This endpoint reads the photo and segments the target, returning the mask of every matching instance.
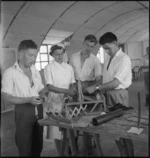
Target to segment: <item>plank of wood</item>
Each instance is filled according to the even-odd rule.
[[[97,153],[98,155],[96,156],[103,156],[103,154],[100,142],[99,138],[99,134],[94,134],[94,138],[96,145]]]
[[[134,116],[133,117],[129,117],[125,119],[138,123],[136,122],[138,122],[138,118]],[[148,126],[149,122],[148,123],[148,119],[145,119],[141,118],[140,123]]]
[[[71,147],[72,156],[76,156],[78,153],[75,142],[75,137],[74,130],[70,129],[68,130],[69,136],[69,140]]]
[[[83,132],[83,156],[88,156],[88,152],[87,141],[87,137],[88,133],[87,132]]]

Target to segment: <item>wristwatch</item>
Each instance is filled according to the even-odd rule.
[[[99,90],[99,86],[97,84],[96,89],[97,90]]]

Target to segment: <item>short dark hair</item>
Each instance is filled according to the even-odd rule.
[[[111,32],[108,32],[104,34],[100,37],[99,44],[101,44],[102,45],[107,43],[111,43],[118,40],[116,35]]]
[[[53,55],[54,51],[58,49],[61,50],[59,49],[63,49],[63,54],[65,51],[65,49],[61,46],[57,45],[53,45],[51,48],[50,53],[48,54]]]
[[[35,44],[35,42],[31,40],[24,40],[20,42],[18,49],[18,51],[22,50],[26,50],[30,48],[33,49],[37,49],[37,44]]]
[[[97,39],[94,35],[90,34],[91,35],[87,35],[84,40],[85,41],[94,42],[96,46],[97,42]]]

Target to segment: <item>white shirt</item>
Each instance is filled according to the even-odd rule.
[[[111,61],[109,67],[107,71],[107,67],[109,60],[110,57],[108,55],[104,63],[103,79],[103,83],[106,83],[111,81],[115,78],[119,80],[120,82],[120,84],[114,89],[125,89],[129,87],[131,85],[132,81],[132,74],[131,61],[128,55],[122,52],[121,48],[115,55]]]
[[[53,61],[53,62],[47,65],[44,70],[44,73],[46,84],[50,84],[56,87],[60,88],[69,89],[70,84],[75,83],[74,74],[73,68],[68,64],[64,62],[61,64],[55,61]],[[46,106],[45,107],[46,111],[52,110],[57,111],[55,110],[59,111],[61,110],[63,101],[64,94],[60,93],[49,92],[49,103],[44,105]]]
[[[74,71],[72,67],[68,64],[64,62],[61,64],[57,63],[59,62],[54,61],[53,62],[49,64],[45,67],[44,72],[46,84],[51,84],[57,87],[62,88],[66,88],[68,89],[71,83],[75,83],[74,75]]]
[[[17,61],[13,66],[9,68],[4,72],[2,80],[2,89],[1,91],[5,93],[9,94],[16,97],[26,97],[39,96],[38,93],[44,86],[43,86],[40,74],[38,70],[37,71],[34,65],[31,68],[33,83],[34,83],[33,87],[31,87],[29,79],[27,76],[19,66]]]
[[[75,73],[75,77],[77,80],[86,81],[90,81],[95,80],[95,78],[101,75],[101,68],[100,63],[98,59],[95,55],[91,54],[90,55],[85,61],[81,69],[81,52],[82,51],[78,52],[72,55],[71,59],[70,60],[70,64],[71,64],[73,68]]]

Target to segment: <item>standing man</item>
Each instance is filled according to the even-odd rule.
[[[129,104],[128,93],[127,88],[131,85],[132,81],[132,74],[131,65],[131,61],[128,55],[124,53],[118,45],[118,41],[116,35],[111,32],[106,32],[101,38],[100,36],[99,44],[102,45],[105,51],[109,56],[109,58],[105,60],[104,64],[103,79],[103,84],[95,84],[87,88],[86,90],[88,93],[92,93],[97,89],[106,93],[106,99],[108,107],[112,108],[113,107],[118,103],[122,104],[125,110],[129,108]]]
[[[43,111],[42,102],[39,98],[38,92],[44,87],[42,83],[40,75],[33,65],[35,63],[38,51],[37,50],[37,45],[31,40],[24,40],[20,42],[18,49],[18,59],[15,64],[6,70],[3,75],[2,82],[2,90],[1,90],[3,95],[6,100],[15,105],[15,122],[16,128],[15,139],[19,152],[19,156],[34,156],[39,157],[42,150],[43,144],[43,127],[38,124],[37,120],[43,118]]]
[[[72,66],[74,70],[75,75],[75,79],[77,80],[81,80],[83,88],[85,88],[87,85],[99,82],[101,81],[101,68],[100,63],[98,59],[95,55],[92,54],[92,52],[95,47],[97,43],[97,40],[95,36],[93,35],[87,35],[84,40],[83,44],[82,45],[82,49],[78,52],[73,54],[70,59],[70,63]]]
[[[75,77],[76,80],[80,80],[82,85],[83,93],[84,91],[84,89],[88,86],[97,83],[101,83],[101,67],[100,63],[98,59],[95,55],[92,54],[92,52],[94,49],[97,43],[97,40],[95,36],[90,34],[86,36],[82,45],[82,49],[78,52],[72,55],[72,56],[70,59],[70,63],[74,69]],[[89,134],[88,136],[88,153],[89,155],[93,154],[92,138]]]
[[[146,50],[146,54],[143,56],[142,61],[142,67],[141,67],[143,72],[144,80],[145,91],[146,97],[145,106],[149,106],[149,47],[147,47]]]

